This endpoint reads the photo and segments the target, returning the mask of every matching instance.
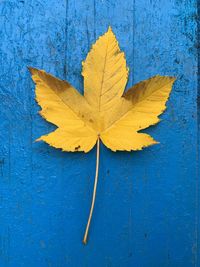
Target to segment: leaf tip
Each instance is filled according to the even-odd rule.
[[[35,69],[29,66],[27,66],[28,71],[32,74],[33,74],[34,70]]]
[[[35,68],[30,66],[27,66],[28,69],[32,76],[33,75],[37,73],[35,72],[39,71]]]
[[[34,143],[37,142],[42,141],[42,137],[38,138],[35,140],[34,139]]]
[[[173,84],[177,79],[179,77],[175,76],[170,76],[168,77],[172,80]]]
[[[114,36],[116,39],[116,37],[111,26],[109,26],[107,32],[104,34],[110,34]]]

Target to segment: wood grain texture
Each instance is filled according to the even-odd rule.
[[[198,257],[198,162],[198,113],[197,98],[198,94],[197,13],[197,0],[172,1],[130,0],[124,1],[118,0],[86,1],[76,0],[61,1],[49,0],[27,0],[0,1],[0,34],[1,38],[0,51],[0,230],[0,266],[5,267],[132,267],[200,267]],[[113,153],[101,145],[99,184],[88,245],[84,247],[81,242],[90,205],[95,167],[95,149],[86,155],[81,153],[63,153],[43,143],[33,143],[38,137],[53,130],[54,126],[44,121],[37,113],[39,109],[34,100],[34,87],[26,66],[31,66],[43,69],[62,79],[66,79],[83,93],[83,80],[81,76],[81,63],[85,58],[91,45],[99,35],[106,31],[110,24],[119,41],[120,47],[125,53],[130,72],[128,86],[154,75],[175,75],[178,79],[173,90],[167,111],[162,117],[163,121],[158,125],[146,131],[158,140],[161,144],[139,152],[123,153]]]

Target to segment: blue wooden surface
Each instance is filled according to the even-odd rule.
[[[167,1],[133,0],[59,0],[0,0],[0,267],[167,267],[199,267],[198,254],[198,134],[197,115],[198,78],[197,33],[197,0]],[[33,143],[36,138],[54,129],[54,127],[42,119],[37,113],[39,109],[34,100],[34,86],[27,69],[27,65],[42,68],[61,78],[66,79],[83,93],[83,83],[81,75],[81,63],[95,39],[107,29],[111,25],[125,53],[130,70],[129,85],[156,74],[167,75],[176,75],[178,79],[175,85],[165,114],[161,123],[148,130],[161,144],[139,152],[125,153],[113,153],[101,145],[100,176],[95,209],[91,227],[89,242],[86,247],[81,243],[90,205],[95,167],[95,149],[88,154],[78,153],[63,153],[42,143]]]

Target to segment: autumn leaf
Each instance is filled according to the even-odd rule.
[[[125,58],[124,53],[120,51],[119,45],[111,28],[109,27],[108,31],[95,42],[83,63],[82,74],[84,78],[84,96],[79,93],[72,85],[65,81],[58,79],[42,70],[31,68],[32,77],[36,85],[36,100],[42,109],[40,112],[41,116],[58,127],[55,131],[43,136],[38,139],[44,141],[53,147],[62,149],[64,151],[80,151],[89,152],[97,142],[97,155],[96,174],[93,195],[92,204],[84,238],[84,243],[87,243],[87,237],[95,201],[99,162],[99,147],[100,139],[111,151],[123,150],[127,151],[138,150],[157,143],[151,136],[139,131],[159,122],[159,116],[166,108],[166,104],[174,82],[176,78],[158,75],[137,84],[132,87],[125,93],[124,92],[128,77],[128,69]]]

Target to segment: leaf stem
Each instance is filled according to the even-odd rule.
[[[98,137],[97,144],[96,161],[96,169],[94,185],[93,192],[92,201],[89,215],[87,224],[83,240],[83,243],[86,245],[87,244],[87,240],[90,224],[93,212],[94,206],[96,195],[97,184],[98,180],[99,164],[100,145],[100,140]]]

